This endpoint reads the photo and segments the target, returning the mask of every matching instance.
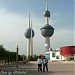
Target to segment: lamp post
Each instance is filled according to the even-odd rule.
[[[24,62],[24,53],[23,55],[23,64]]]
[[[18,44],[16,44],[16,68],[18,68]]]

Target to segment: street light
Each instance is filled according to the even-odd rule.
[[[16,44],[16,68],[18,68],[18,44]]]
[[[24,53],[23,55],[23,64],[24,62]]]

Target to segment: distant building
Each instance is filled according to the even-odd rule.
[[[50,50],[52,51],[45,52],[45,55],[48,60],[53,61],[59,61],[60,59],[60,51],[58,50]]]
[[[61,47],[55,50],[51,50],[46,52],[45,53],[46,58],[51,61],[56,61],[69,60],[75,60],[75,46],[63,46],[65,47]]]
[[[75,60],[75,46],[64,46],[66,47],[61,47],[60,50],[61,60]]]

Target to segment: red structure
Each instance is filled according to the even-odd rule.
[[[60,50],[60,55],[64,55],[62,56],[66,55],[70,55],[75,54],[75,46],[64,46],[66,47],[61,47]]]

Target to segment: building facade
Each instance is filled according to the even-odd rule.
[[[66,47],[61,47],[60,50],[61,60],[75,60],[75,46],[64,46]]]
[[[75,46],[63,46],[65,47],[61,47],[55,50],[51,50],[47,52],[45,52],[45,54],[46,58],[50,61],[57,61],[70,60],[75,60]]]

